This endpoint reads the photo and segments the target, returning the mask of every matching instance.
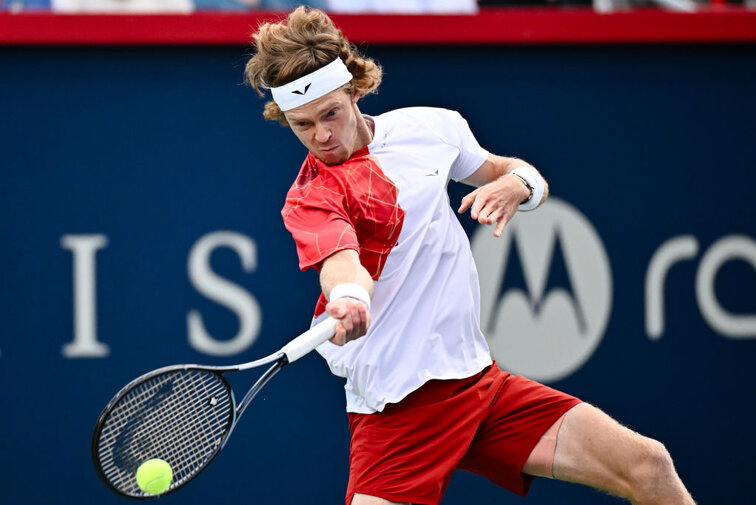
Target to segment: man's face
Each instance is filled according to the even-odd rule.
[[[339,88],[313,101],[286,112],[284,114],[292,130],[297,137],[313,155],[328,165],[336,165],[344,162],[356,151],[365,145],[359,136],[358,127],[358,111],[354,100],[343,88]]]

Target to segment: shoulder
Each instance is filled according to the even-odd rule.
[[[409,107],[397,109],[381,114],[378,118],[388,121],[411,121],[421,123],[433,123],[439,121],[458,121],[463,119],[459,112],[449,109],[434,107],[419,107]]]
[[[416,128],[420,127],[434,132],[442,136],[459,129],[462,125],[466,125],[466,122],[460,113],[449,109],[433,107],[408,107],[391,111],[378,116],[378,120],[382,121],[390,126],[402,125],[406,128]]]
[[[468,129],[467,123],[459,112],[443,108],[431,107],[408,107],[394,110],[380,115],[376,119],[382,126],[384,130],[408,139],[415,138],[434,139],[446,144],[457,145],[460,134]]]

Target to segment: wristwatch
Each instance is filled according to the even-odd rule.
[[[524,204],[528,202],[532,199],[534,192],[534,187],[523,177],[516,173],[509,173],[507,175],[516,177],[521,180],[529,191],[529,196],[520,203],[520,205]]]

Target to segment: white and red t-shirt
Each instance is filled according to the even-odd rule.
[[[288,194],[282,213],[286,227],[295,238],[301,269],[316,268],[330,255],[342,249],[355,249],[375,282],[371,310],[371,327],[365,336],[340,347],[327,342],[317,348],[334,374],[346,378],[347,412],[365,413],[381,411],[387,403],[396,403],[431,379],[458,379],[475,375],[492,362],[486,341],[480,329],[479,281],[469,242],[449,202],[447,187],[449,180],[462,180],[477,170],[489,155],[478,143],[460,114],[444,109],[418,107],[395,110],[373,118],[375,129],[373,141],[341,165],[328,166],[309,154]],[[321,294],[316,307],[314,323],[325,317],[325,297]]]

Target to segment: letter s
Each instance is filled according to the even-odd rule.
[[[196,310],[189,311],[187,319],[189,343],[195,349],[206,354],[218,356],[226,356],[240,353],[249,347],[257,338],[261,324],[261,311],[257,300],[243,288],[219,276],[211,269],[209,260],[213,250],[219,247],[227,247],[232,249],[239,255],[244,271],[251,272],[256,268],[256,245],[248,236],[228,231],[218,231],[203,236],[194,245],[190,251],[188,259],[188,272],[191,283],[201,294],[227,307],[235,313],[239,320],[239,329],[236,335],[229,340],[217,341],[207,332],[200,313]]]

